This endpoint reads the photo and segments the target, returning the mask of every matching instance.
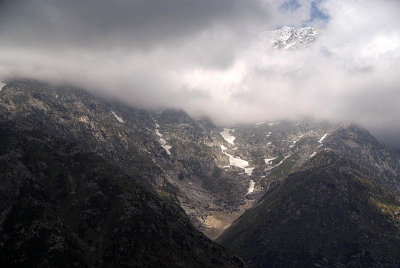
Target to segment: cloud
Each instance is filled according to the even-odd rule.
[[[397,143],[394,133],[400,134],[400,94],[398,78],[400,59],[400,2],[391,0],[360,0],[356,1],[334,0],[314,1],[308,0],[288,1],[256,0],[252,1],[230,0],[145,0],[95,0],[71,0],[67,1],[29,0],[0,1],[0,77],[22,76],[75,85],[143,108],[181,108],[196,116],[208,116],[218,123],[227,124],[267,120],[296,119],[306,116],[329,120],[358,122],[392,144]],[[301,26],[306,24],[316,27],[320,33],[317,41],[308,48],[286,51],[272,49],[270,31],[283,25]]]

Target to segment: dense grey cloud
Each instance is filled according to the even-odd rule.
[[[400,67],[400,0],[289,0],[255,0],[251,1],[233,0],[59,0],[16,0],[0,2],[0,78],[20,76],[76,85],[143,108],[181,108],[196,116],[209,116],[217,123],[228,124],[269,120],[294,119],[306,116],[329,120],[358,122],[392,144],[399,143],[400,126],[400,94],[398,78]],[[296,50],[276,50],[272,48],[270,31],[282,25],[312,25],[320,32],[317,41],[307,48]]]
[[[47,47],[67,47],[71,46],[90,47],[104,47],[127,46],[131,48],[140,47],[144,49],[155,46],[178,43],[205,29],[219,25],[225,26],[229,25],[230,29],[240,31],[249,25],[265,22],[266,14],[259,1],[221,0],[217,1],[209,0],[188,1],[184,0],[68,0],[55,1],[49,0],[14,0],[12,1],[4,1],[1,29],[7,43],[18,41],[25,41],[27,46],[43,45]]]

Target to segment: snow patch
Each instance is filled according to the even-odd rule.
[[[292,141],[292,144],[288,147],[293,148],[296,144],[304,135],[301,135],[301,136],[296,139],[297,140]]]
[[[156,135],[157,135],[160,137],[159,141],[161,145],[167,153],[169,155],[171,155],[170,148],[171,150],[172,146],[168,145],[166,141],[163,137],[163,134],[160,133],[158,129],[155,130]]]
[[[170,148],[171,150],[172,146],[166,144],[162,144],[162,141],[161,140],[163,139],[160,139],[161,145],[165,150],[169,156],[170,154],[171,156]],[[164,140],[163,140],[164,143],[166,141]]]
[[[160,136],[158,137],[163,137],[163,136],[159,131],[157,128],[155,131],[156,135]]]
[[[230,131],[234,132],[234,129],[232,129],[224,128],[224,129],[220,134],[224,139],[224,140],[233,145],[234,144],[234,140],[236,139],[235,137],[231,135]]]
[[[277,167],[283,163],[284,162],[284,158],[283,160],[281,160],[278,164],[273,167],[273,168]],[[285,157],[285,159],[286,159],[286,158]]]
[[[6,84],[5,84],[1,82],[0,83],[0,92]]]
[[[267,165],[272,163],[273,160],[277,159],[277,157],[273,157],[275,158],[264,159],[264,160]]]
[[[275,168],[281,165],[289,156],[285,156],[287,157],[284,157],[284,159],[282,159],[279,163],[274,166],[267,169],[265,170],[270,170]]]
[[[89,118],[86,116],[81,116],[79,119],[79,121],[87,124],[89,123]]]
[[[260,126],[261,125],[266,124],[266,122],[259,122],[261,123],[256,123],[256,126]]]
[[[244,169],[249,165],[248,161],[244,160],[240,158],[236,158],[231,155],[230,155],[226,153],[229,157],[230,165],[233,166],[238,167]]]
[[[113,111],[111,111],[111,112],[117,120],[118,121],[121,123],[124,123],[124,120],[120,117]]]
[[[313,152],[310,156],[309,158],[311,158],[315,156],[316,154],[316,152]]]
[[[327,132],[326,135],[325,133],[319,141],[319,143],[322,143],[328,134]]]
[[[255,186],[255,182],[252,180],[250,180],[250,184],[248,190],[247,195],[253,193],[254,191]]]
[[[237,157],[235,157],[225,152],[228,149],[223,145],[221,145],[221,149],[223,153],[229,157],[229,166],[232,166],[244,169],[244,173],[248,174],[249,176],[252,175],[254,168],[248,167],[249,165],[248,161],[242,159]]]
[[[253,174],[252,173],[254,169],[254,167],[250,168],[245,168],[245,173],[249,175],[249,176]]]

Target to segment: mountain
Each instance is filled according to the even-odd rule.
[[[277,49],[281,49],[286,50],[294,49],[303,48],[308,46],[315,41],[318,36],[318,33],[315,28],[311,27],[302,27],[298,28],[289,26],[285,26],[281,28],[271,32],[273,37],[272,42],[272,46]]]
[[[377,184],[396,195],[400,195],[400,158],[398,153],[382,145],[366,130],[350,124],[336,129],[326,137],[324,144],[324,148],[329,148],[336,151],[342,156],[353,161],[361,170]]]
[[[272,185],[281,180],[299,167],[314,153],[322,149],[320,140],[326,134],[336,129],[338,125],[311,121],[295,122],[284,121],[278,122],[264,122],[253,125],[242,125],[229,128],[223,128],[213,125],[209,120],[195,120],[184,112],[176,110],[152,111],[137,109],[93,95],[84,90],[65,86],[54,86],[33,80],[12,80],[7,83],[0,92],[0,113],[10,120],[30,125],[46,133],[80,145],[84,149],[99,155],[128,174],[142,174],[138,183],[145,187],[156,189],[159,194],[175,195],[195,226],[211,238],[215,238],[248,208]]]
[[[243,267],[242,261],[223,248],[208,239],[193,227],[184,211],[171,198],[146,189],[135,182],[145,179],[141,174],[132,172],[128,175],[96,154],[85,151],[82,147],[50,135],[45,134],[36,128],[24,124],[0,119],[0,266],[8,267],[149,267]]]
[[[239,254],[249,261],[250,267],[363,267],[398,267],[400,263],[400,200],[369,177],[352,161],[329,149],[324,149],[305,163],[299,171],[288,176],[283,183],[267,192],[255,207],[246,212],[228,229],[217,239],[218,242]]]
[[[193,118],[183,111],[177,110],[156,111],[139,109],[69,86],[57,86],[33,80],[9,80],[0,91],[0,115],[4,135],[1,160],[5,180],[0,192],[4,204],[0,215],[2,258],[21,263],[41,255],[37,263],[64,263],[91,266],[122,266],[127,264],[141,266],[242,266],[242,262],[227,251],[210,241],[197,230],[240,255],[252,266],[352,266],[398,266],[399,232],[400,155],[382,145],[367,131],[355,125],[310,120],[265,122],[224,127],[214,125],[210,120]],[[45,234],[37,249],[32,245],[38,233]]]

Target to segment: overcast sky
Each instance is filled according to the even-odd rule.
[[[180,108],[195,116],[209,116],[218,124],[226,124],[294,119],[306,116],[329,120],[357,122],[392,144],[400,144],[400,101],[399,79],[400,75],[400,0],[394,0],[247,0],[26,0],[0,0],[0,78],[5,79],[17,76],[70,84],[103,94],[143,108]],[[320,34],[311,47],[297,50],[277,50],[272,48],[270,31],[285,25],[315,27]]]

